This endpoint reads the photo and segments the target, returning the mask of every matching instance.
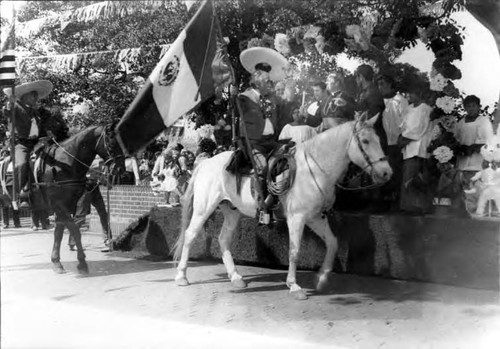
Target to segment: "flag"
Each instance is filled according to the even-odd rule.
[[[233,80],[233,73],[225,50],[225,46],[211,0],[207,0],[200,7],[189,23],[182,31],[155,68],[138,94],[121,119],[116,128],[118,139],[124,151],[127,155],[133,154],[147,145],[167,127],[172,125],[179,118],[213,95],[216,89],[222,87]]]
[[[1,30],[0,37],[1,35],[0,44],[0,87],[13,86],[15,81],[16,76],[15,65],[15,29],[14,25],[10,25],[3,30]]]

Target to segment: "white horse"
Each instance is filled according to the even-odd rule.
[[[336,183],[344,176],[350,160],[368,173],[376,183],[383,183],[389,180],[392,175],[392,171],[380,146],[379,139],[374,130],[373,125],[377,116],[367,121],[361,118],[328,130],[297,146],[295,156],[297,167],[295,180],[288,193],[279,198],[283,206],[289,232],[289,267],[286,283],[295,299],[307,299],[306,294],[296,282],[296,263],[304,227],[308,226],[326,242],[326,252],[324,261],[319,273],[317,289],[321,290],[326,284],[329,273],[332,269],[337,247],[337,240],[322,213],[334,204]],[[218,206],[224,215],[224,220],[219,239],[223,262],[233,286],[239,288],[246,287],[246,283],[237,271],[229,248],[239,221],[242,214],[252,217],[256,216],[257,204],[251,193],[251,181],[248,176],[242,179],[240,196],[237,194],[236,177],[225,170],[231,156],[231,152],[225,152],[202,162],[195,170],[183,198],[182,223],[181,232],[175,247],[174,259],[179,261],[175,281],[178,286],[189,286],[186,274],[190,246],[197,235],[202,229],[205,222]]]

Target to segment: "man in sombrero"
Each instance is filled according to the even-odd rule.
[[[28,184],[30,176],[29,163],[30,155],[39,139],[41,126],[40,123],[40,115],[37,109],[37,104],[39,100],[48,96],[52,90],[53,86],[51,82],[47,80],[38,80],[36,81],[24,83],[15,87],[15,96],[16,100],[14,105],[15,115],[15,127],[14,134],[10,136],[15,138],[15,178],[18,190],[21,191]],[[12,121],[12,111],[9,103],[3,111],[11,123]],[[12,89],[6,88],[3,92],[12,99]],[[21,207],[28,205],[22,199],[21,201]]]
[[[275,147],[283,124],[279,119],[283,117],[280,113],[280,105],[274,93],[274,86],[276,82],[285,79],[285,71],[288,65],[286,58],[273,49],[261,47],[252,47],[241,52],[240,59],[243,67],[252,74],[248,89],[237,96],[237,103],[240,115],[240,134],[241,146],[248,158],[252,157],[254,169],[258,173],[260,192],[259,198],[260,218],[261,223],[269,223],[269,210],[272,203],[271,196],[267,195],[265,176],[266,165],[266,158]]]

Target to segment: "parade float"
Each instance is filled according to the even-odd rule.
[[[459,29],[448,18],[450,7],[431,4],[423,1],[420,9],[414,1],[411,7],[396,9],[385,8],[382,3],[376,10],[357,4],[344,3],[312,19],[298,4],[288,8],[284,2],[273,4],[266,15],[253,2],[245,2],[239,7],[232,2],[223,9],[222,27],[230,28],[228,50],[238,73],[242,77],[237,61],[239,50],[253,45],[271,47],[287,56],[295,69],[290,72],[290,78],[295,81],[297,95],[308,98],[307,87],[310,80],[318,79],[340,69],[332,58],[339,53],[346,53],[380,68],[390,66],[404,76],[412,67],[392,64],[397,55],[420,39],[436,55],[429,81],[434,92],[433,103],[441,126],[436,133],[437,140],[460,115],[459,92],[452,82],[460,78],[461,72],[452,62],[461,58],[462,37]],[[436,194],[436,214],[414,217],[402,216],[397,213],[376,213],[330,210],[326,215],[334,231],[338,232],[340,246],[335,271],[357,273],[495,289],[499,288],[499,226],[496,217],[471,218],[449,210],[454,192],[447,187],[454,173],[443,171],[441,185]],[[101,21],[90,31],[84,23],[95,23],[96,18],[126,18],[134,13],[141,13],[141,20],[151,20],[147,12],[160,11],[178,21],[174,23],[181,29],[189,13],[157,5],[162,2],[148,1],[148,10],[126,9],[121,2],[92,5],[64,16],[54,16],[20,26],[25,46],[37,54],[25,55],[21,60],[21,68],[26,79],[49,75],[55,84],[55,89],[67,110],[75,104],[84,104],[85,108],[71,108],[68,118],[74,127],[91,125],[97,120],[115,116],[121,116],[156,61],[169,48],[164,39],[157,41],[160,45],[130,49],[120,47],[117,40],[125,37],[118,35],[116,41],[83,40],[94,52],[83,52],[75,33],[82,29],[93,32],[91,40],[106,27]],[[156,207],[162,201],[147,187],[115,186],[110,192],[111,224],[115,232],[134,230],[124,247],[167,258],[178,233],[179,209]],[[287,265],[288,236],[283,225],[271,227],[258,226],[256,220],[248,218],[242,221],[234,257],[241,262],[259,263],[274,267]],[[324,252],[323,243],[306,230],[299,266],[308,269],[317,268]],[[196,256],[220,258],[216,237],[221,217],[217,212],[206,228],[206,235],[198,240]],[[72,37],[58,53],[58,46],[40,47],[40,40],[29,41],[39,28],[47,28],[46,35],[59,38]],[[225,129],[232,123],[231,115],[223,113],[205,122]],[[232,22],[242,10],[251,13],[237,23]],[[141,42],[141,37],[126,37],[128,44]],[[333,10],[350,15],[343,19],[333,16]],[[171,39],[177,35],[169,22],[168,33]],[[446,147],[452,152],[452,146],[445,141],[435,148]],[[322,0],[306,8],[327,6]],[[96,216],[90,215],[91,227],[96,223]],[[339,21],[328,21],[330,15]],[[87,113],[91,118],[83,119]]]

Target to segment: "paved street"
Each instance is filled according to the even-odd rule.
[[[498,292],[398,281],[351,275],[332,275],[327,291],[322,295],[313,294],[314,274],[310,272],[299,272],[299,282],[311,292],[309,300],[300,302],[289,298],[285,284],[286,271],[241,265],[240,270],[249,282],[249,288],[242,290],[234,290],[226,278],[223,265],[215,262],[192,262],[188,274],[192,285],[185,288],[175,287],[173,280],[175,273],[172,262],[133,258],[132,253],[117,252],[101,253],[102,239],[97,233],[85,232],[83,239],[90,270],[89,277],[80,277],[76,272],[76,253],[68,250],[65,234],[61,260],[67,271],[64,275],[56,275],[51,268],[50,255],[53,233],[20,228],[5,230],[1,232],[1,348],[288,348],[496,348],[500,340],[500,305]]]

